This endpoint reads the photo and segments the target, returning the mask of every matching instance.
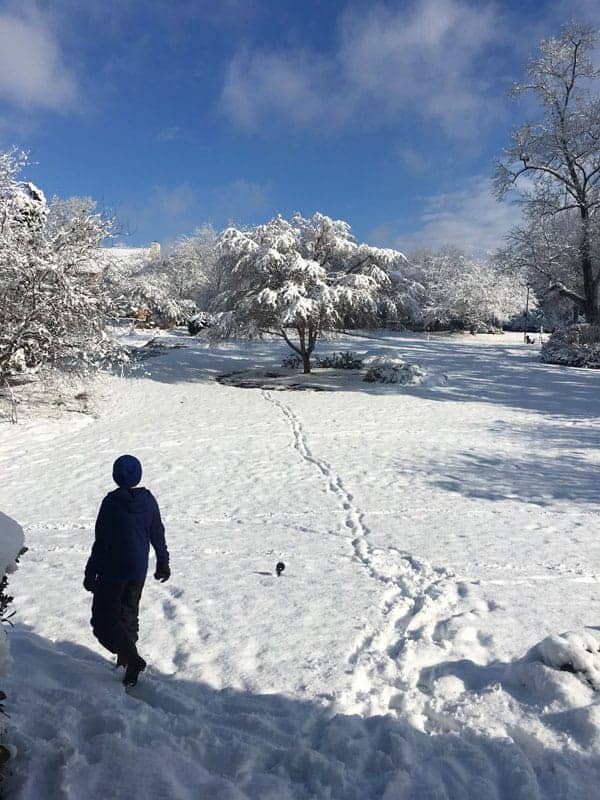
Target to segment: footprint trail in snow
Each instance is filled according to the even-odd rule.
[[[295,449],[304,460],[318,470],[331,493],[337,496],[346,529],[349,533],[355,559],[366,570],[370,577],[384,586],[380,606],[380,622],[378,627],[364,631],[348,659],[348,673],[351,679],[351,687],[336,703],[340,710],[369,715],[396,712],[408,715],[421,727],[427,727],[422,717],[423,708],[430,698],[419,689],[419,676],[422,668],[443,659],[448,654],[442,649],[443,642],[434,636],[448,616],[461,616],[456,607],[467,600],[469,588],[446,569],[433,567],[426,562],[396,548],[380,549],[370,542],[371,531],[361,510],[356,507],[353,497],[342,478],[327,461],[314,454],[301,421],[291,408],[264,389],[263,396],[279,410],[290,425]]]

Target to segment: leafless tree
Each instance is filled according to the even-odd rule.
[[[527,122],[512,133],[512,144],[496,167],[496,191],[501,198],[515,185],[521,189],[521,199],[530,218],[546,220],[565,214],[571,215],[576,235],[578,285],[557,282],[554,287],[558,292],[578,304],[588,322],[598,322],[600,318],[599,288],[600,282],[600,263],[594,244],[599,223],[600,193],[600,96],[593,93],[600,72],[594,68],[591,56],[596,42],[596,34],[591,27],[573,22],[564,27],[560,37],[542,41],[539,56],[531,60],[527,68],[528,81],[513,88],[515,96],[534,92],[540,103],[544,115],[538,122]]]

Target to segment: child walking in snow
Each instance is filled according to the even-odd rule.
[[[138,486],[142,475],[142,468],[138,459],[130,455],[122,455],[113,464],[113,478],[119,488],[106,495],[100,507],[95,528],[95,539],[85,571],[84,588],[93,593],[91,625],[95,636],[104,647],[117,655],[117,666],[124,666],[126,670],[123,682],[125,686],[134,686],[141,671],[145,669],[147,663],[139,656],[136,645],[139,625],[139,604],[148,568],[149,548],[151,543],[156,553],[157,564],[154,578],[163,582],[170,578],[169,555],[165,541],[164,530],[157,501],[149,490]]]

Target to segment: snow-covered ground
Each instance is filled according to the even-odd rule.
[[[347,337],[321,348],[405,358],[449,379],[444,385],[408,387],[356,383],[331,392],[280,392],[224,386],[213,380],[220,372],[279,365],[286,350],[273,343],[207,345],[177,334],[164,340],[188,345],[144,362],[134,377],[104,376],[95,383],[97,418],[77,416],[0,425],[0,509],[23,524],[29,551],[11,582],[18,622],[9,633],[15,666],[4,686],[11,715],[9,737],[19,750],[6,785],[9,797],[27,800],[130,798],[172,798],[176,800],[396,799],[516,800],[591,797],[600,783],[600,706],[594,687],[600,664],[600,557],[598,471],[600,373],[540,364],[539,349],[521,344],[520,335],[445,337],[386,334]],[[111,462],[122,452],[132,452],[144,462],[144,482],[160,501],[172,557],[172,579],[163,586],[149,578],[142,601],[140,651],[152,667],[129,696],[89,628],[90,598],[81,585],[99,501],[111,487]],[[588,626],[579,638],[540,640]],[[287,564],[281,579],[273,575],[279,559]]]

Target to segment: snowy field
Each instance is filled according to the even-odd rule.
[[[398,387],[357,383],[326,393],[233,388],[214,381],[220,372],[279,365],[287,350],[271,343],[208,345],[177,334],[163,340],[187,345],[145,362],[131,377],[103,376],[94,386],[96,417],[74,414],[0,425],[0,510],[23,525],[29,550],[11,581],[16,623],[9,633],[15,665],[8,681],[9,739],[19,748],[6,787],[8,799],[35,800],[130,798],[188,800],[370,800],[500,800],[592,797],[600,784],[600,705],[593,685],[600,685],[600,655],[578,648],[588,660],[584,676],[544,666],[532,647],[549,635],[587,630],[591,651],[600,638],[599,452],[600,373],[539,364],[539,347],[524,346],[520,335],[439,337],[385,333],[321,344],[321,351],[345,349],[378,355],[399,355],[449,379],[444,386]],[[172,579],[163,586],[149,578],[142,601],[140,652],[152,666],[129,696],[89,627],[90,598],[81,585],[100,499],[111,489],[111,462],[124,451],[138,455],[145,469],[143,482],[161,503],[172,560]],[[561,648],[557,639],[546,647],[549,662]],[[279,559],[287,564],[281,579],[273,575]]]

